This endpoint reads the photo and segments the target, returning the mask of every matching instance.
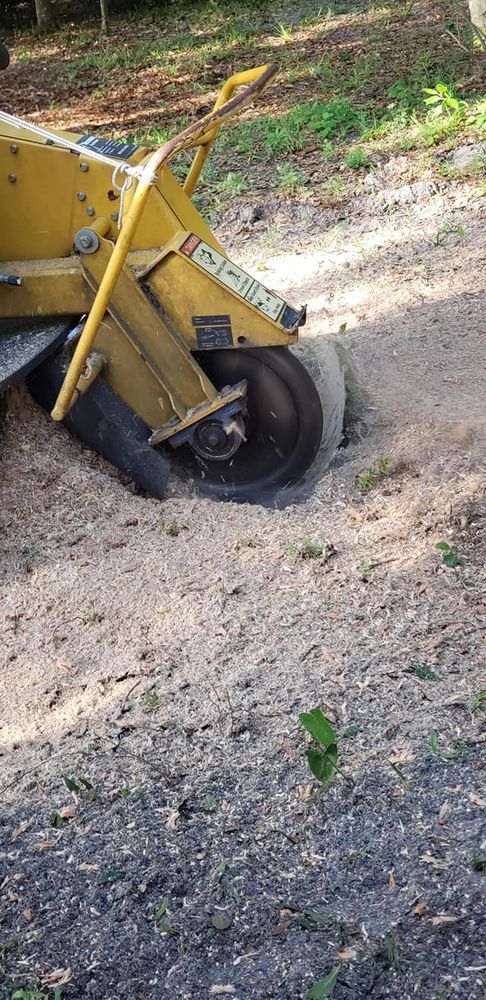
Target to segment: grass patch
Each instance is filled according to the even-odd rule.
[[[229,127],[222,141],[229,147],[253,160],[271,160],[301,151],[312,143],[322,144],[325,150],[329,149],[327,143],[332,139],[341,139],[353,133],[358,133],[365,127],[365,113],[353,107],[348,99],[337,97],[328,102],[310,101],[298,105],[279,117],[271,117],[267,116],[248,121],[244,121]]]
[[[294,197],[341,197],[350,192],[350,179],[338,174],[343,163],[352,170],[364,168],[375,153],[394,155],[425,149],[447,148],[468,136],[481,136],[486,130],[486,95],[477,64],[482,55],[466,48],[471,40],[457,25],[451,29],[466,50],[446,33],[451,16],[427,0],[417,21],[410,0],[394,7],[372,0],[354,7],[346,0],[328,0],[323,4],[305,0],[297,7],[288,0],[228,0],[193,0],[170,11],[145,5],[112,19],[109,38],[100,38],[97,21],[67,26],[46,40],[36,39],[26,33],[14,39],[14,58],[26,80],[16,82],[20,115],[39,110],[28,79],[42,67],[43,87],[48,79],[47,105],[52,122],[69,117],[73,127],[98,129],[100,103],[106,102],[106,118],[112,127],[99,129],[115,136],[133,136],[141,145],[156,146],[212,107],[220,84],[236,70],[272,61],[281,68],[278,82],[243,119],[223,129],[208,162],[200,195],[220,207],[226,199],[245,194],[250,174],[252,190],[276,190]],[[310,185],[306,158],[313,155]],[[436,167],[448,178],[447,164]],[[70,113],[75,107],[80,122]]]

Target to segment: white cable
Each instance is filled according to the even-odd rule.
[[[122,172],[129,177],[134,177],[139,181],[143,171],[143,165],[133,166],[121,160],[110,157],[72,141],[56,133],[37,125],[28,122],[0,110],[0,120],[17,128],[24,129],[49,140],[54,144],[78,153],[84,157],[94,159]],[[155,183],[157,177],[152,177],[151,183]]]

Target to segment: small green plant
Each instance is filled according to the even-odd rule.
[[[378,479],[390,475],[393,471],[393,466],[389,457],[383,456],[377,460],[376,465],[365,470],[357,476],[356,481],[358,488],[364,491],[371,489],[375,484]]]
[[[102,885],[110,885],[122,881],[126,878],[126,871],[123,869],[111,868],[113,869],[108,869],[102,872],[99,878],[99,883]]]
[[[327,783],[332,779],[337,769],[337,759],[338,755],[336,737],[332,726],[319,708],[315,708],[307,713],[300,713],[299,721],[319,746],[319,750],[312,748],[306,751],[307,758],[311,772],[321,783]]]
[[[173,935],[177,933],[166,918],[169,906],[169,901],[168,897],[164,897],[158,907],[154,910],[153,917],[156,926],[160,933],[169,935]]]
[[[345,162],[347,166],[353,169],[360,169],[364,167],[368,164],[368,158],[364,151],[358,148],[359,149],[350,150],[345,157]]]
[[[432,88],[422,88],[423,92],[428,95],[424,100],[424,104],[430,107],[435,116],[445,114],[450,117],[454,113],[462,112],[467,106],[466,102],[455,97],[448,86],[443,83],[439,82]]]
[[[240,195],[246,192],[249,187],[246,177],[241,173],[230,171],[218,185],[218,191],[222,194],[226,194],[232,197]]]
[[[159,695],[157,693],[154,689],[150,689],[141,696],[141,700],[146,709],[150,711],[154,711],[159,707],[160,701]]]
[[[297,556],[303,559],[318,559],[322,558],[326,560],[336,552],[332,544],[326,545],[311,540],[308,536],[304,536],[303,542],[299,545],[293,543],[289,546],[288,550],[291,555]]]
[[[465,748],[464,742],[458,739],[454,740],[450,749],[442,749],[439,744],[438,735],[436,730],[430,730],[427,736],[427,741],[432,753],[443,761],[445,762],[453,760],[463,752]]]
[[[471,866],[473,871],[480,872],[486,872],[486,854],[475,848],[471,850]]]
[[[393,468],[392,463],[389,457],[385,456],[379,459],[377,463],[377,469],[380,476],[385,476],[391,473]]]
[[[340,966],[335,966],[326,977],[314,983],[309,990],[308,993],[309,1000],[327,1000],[327,998],[331,997],[338,980],[341,969]]]
[[[210,793],[206,793],[202,799],[202,803],[203,809],[207,812],[212,812],[217,810],[219,803],[217,799]]]
[[[375,468],[370,467],[358,475],[356,480],[358,488],[363,491],[366,491],[372,488],[376,481],[377,476]]]
[[[470,703],[470,708],[472,712],[473,712],[480,708],[482,709],[486,709],[486,690],[481,690],[474,696]]]
[[[305,908],[298,913],[297,920],[298,926],[305,930],[313,932],[322,929],[326,924],[329,928],[330,922],[329,913],[316,911],[310,908]]]
[[[38,988],[30,989],[15,989],[10,1000],[61,1000],[61,988],[57,986],[53,991],[52,998],[42,989]]]
[[[278,164],[276,170],[277,182],[276,186],[278,191],[283,194],[295,195],[302,189],[305,184],[306,178],[302,170],[288,163]]]
[[[385,936],[382,944],[375,953],[377,957],[381,957],[389,968],[399,971],[402,965],[400,954],[400,944],[398,936],[396,933],[391,932]]]
[[[357,862],[363,858],[369,856],[367,851],[365,847],[360,847],[350,852],[346,859],[347,863],[349,867],[354,867]]]
[[[372,575],[374,567],[373,564],[368,561],[363,561],[358,567],[361,577],[365,582],[369,581]]]
[[[137,786],[132,787],[126,787],[119,790],[119,794],[122,799],[130,799],[135,802],[144,802],[146,797],[146,793],[143,787]]]
[[[430,681],[437,681],[437,675],[432,669],[425,665],[415,667],[415,673],[420,679]]]
[[[392,109],[396,107],[403,110],[405,114],[405,120],[409,117],[409,113],[413,111],[417,106],[419,102],[419,98],[416,87],[406,79],[400,78],[394,84],[390,86],[387,92],[388,97],[392,100],[393,104],[389,106]]]
[[[449,568],[456,568],[462,565],[462,561],[456,550],[446,541],[441,541],[435,544],[435,548],[442,552],[442,564]]]
[[[290,42],[292,37],[292,26],[287,26],[282,22],[277,22],[278,35],[284,43]]]
[[[437,232],[434,242],[436,246],[443,246],[446,240],[446,237],[453,234],[459,238],[463,238],[465,234],[465,229],[461,224],[457,224],[452,221],[445,221]]]
[[[345,193],[345,184],[342,177],[335,176],[329,178],[322,184],[321,188],[322,196],[332,198],[338,198]]]

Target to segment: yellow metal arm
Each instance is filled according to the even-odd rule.
[[[128,211],[125,217],[116,243],[95,297],[92,306],[51,414],[53,420],[62,421],[76,400],[75,389],[95,340],[101,322],[110,302],[110,298],[130,248],[152,186],[161,168],[180,151],[193,147],[206,135],[211,142],[221,125],[239,113],[263,91],[277,71],[276,66],[267,66],[234,75],[225,85],[213,111],[149,155],[144,164],[142,173]],[[234,93],[235,88],[248,82],[247,89],[235,97],[229,96]]]
[[[215,103],[213,111],[219,110],[231,99],[236,89],[241,86],[251,84],[264,74],[273,69],[267,64],[254,69],[243,71],[233,75],[225,82]],[[183,188],[188,197],[192,197],[194,190],[209,153],[212,144],[216,138],[219,131],[219,126],[210,132],[201,144],[195,155],[184,184]]]

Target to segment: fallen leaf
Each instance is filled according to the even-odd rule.
[[[336,956],[339,960],[345,961],[354,960],[356,957],[356,951],[352,949],[348,949],[337,953]]]
[[[38,848],[44,850],[44,849],[48,849],[54,846],[58,842],[54,840],[52,840],[47,839],[42,841],[38,844]]]
[[[63,819],[70,819],[74,817],[76,813],[76,807],[73,805],[70,805],[63,807],[59,810],[58,815]]]
[[[285,935],[289,927],[289,923],[288,921],[282,922],[274,926],[272,930],[272,936],[282,937]]]
[[[427,905],[424,901],[420,901],[413,907],[412,911],[415,915],[419,916],[423,916],[428,913],[428,909]]]
[[[431,865],[438,870],[444,870],[448,868],[448,863],[440,859],[436,858],[429,854],[425,854],[420,856],[420,860],[427,864]]]
[[[439,825],[447,825],[447,815],[449,811],[450,807],[447,799],[440,807],[438,814],[438,821]]]
[[[24,918],[25,919],[29,921],[31,920],[33,915],[31,909],[28,907],[21,911]]]
[[[455,916],[451,914],[439,914],[431,918],[431,922],[433,926],[440,926],[448,924],[456,923],[460,918],[459,916]]]
[[[11,836],[11,842],[13,842],[27,830],[31,825],[31,820],[28,820],[14,829]]]
[[[83,871],[98,871],[100,866],[96,864],[82,863],[78,866],[78,870]]]
[[[210,994],[215,995],[224,995],[235,994],[236,990],[234,986],[228,984],[226,985],[213,985],[210,989]]]
[[[394,749],[389,759],[391,763],[398,764],[412,762],[410,761],[414,760],[414,755],[409,747],[403,746],[399,746]]]
[[[433,636],[427,640],[422,644],[422,648],[429,651],[439,648],[442,642],[442,636]]]
[[[167,829],[175,829],[177,825],[180,820],[180,815],[179,810],[175,809],[171,810],[165,824]]]
[[[476,805],[482,808],[486,808],[486,800],[477,795],[473,793],[470,793],[469,798],[472,804]]]
[[[348,507],[347,512],[348,516],[358,523],[362,523],[367,519],[364,513],[358,509],[353,507]]]
[[[299,786],[298,791],[298,797],[299,801],[306,801],[311,798],[313,793],[314,789],[313,783],[307,783],[309,784]]]
[[[393,869],[392,869],[389,874],[388,881],[388,885],[389,889],[393,890],[396,886],[396,881],[394,875]]]
[[[54,988],[62,986],[66,984],[70,981],[72,973],[70,968],[58,969],[46,974],[41,977],[41,984],[46,987]]]
[[[9,890],[8,894],[8,898],[10,902],[15,902],[19,900],[19,896],[15,893],[10,890]]]

